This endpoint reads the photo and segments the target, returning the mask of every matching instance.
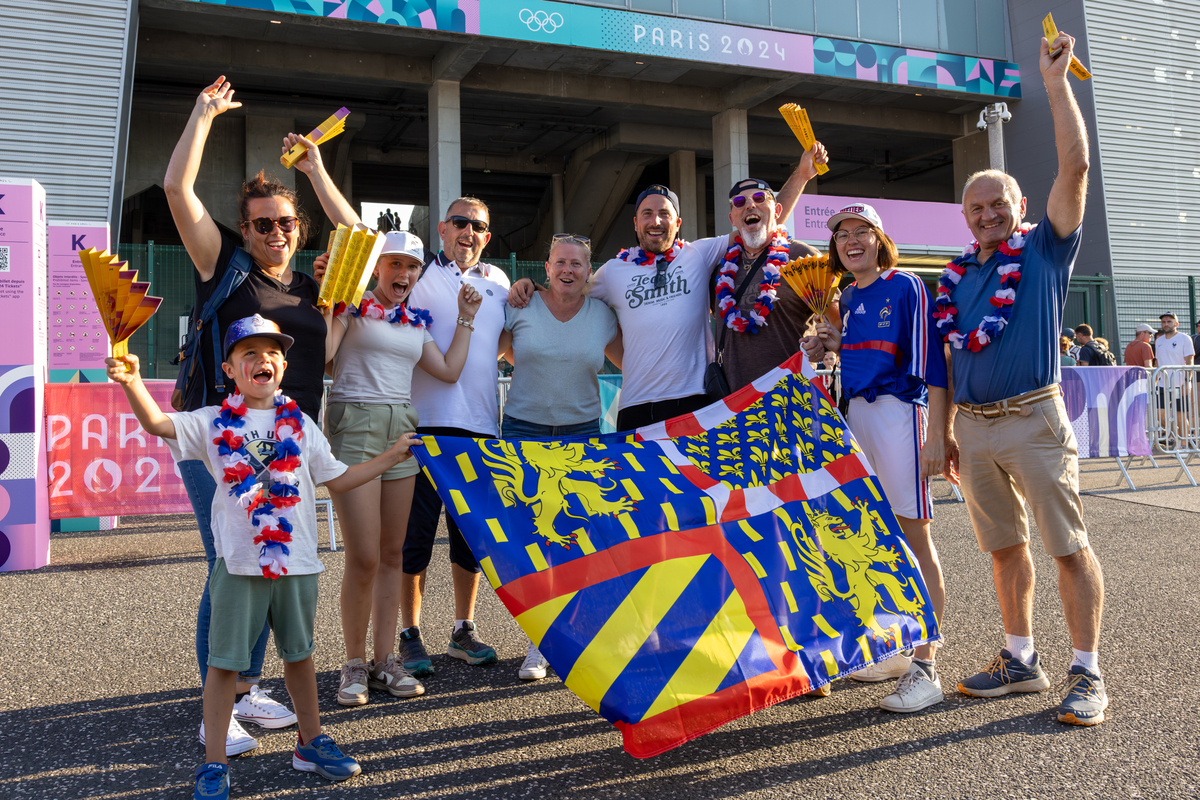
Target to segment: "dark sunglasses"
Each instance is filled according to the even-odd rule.
[[[743,195],[739,195],[731,199],[732,205],[736,208],[742,208],[751,200],[756,204],[763,203],[768,197],[767,193],[762,191],[754,192],[749,198]]]
[[[271,233],[277,225],[283,233],[291,233],[297,229],[299,220],[293,216],[287,216],[276,219],[263,217],[254,219],[247,222],[260,234],[265,235]]]
[[[557,233],[552,236],[551,243],[566,242],[572,242],[580,244],[590,248],[590,238],[575,234],[567,233]]]
[[[464,230],[469,224],[475,233],[487,233],[489,226],[488,222],[476,219],[471,219],[461,216],[455,215],[449,217],[446,221],[453,225],[457,230]]]
[[[656,273],[654,277],[653,286],[654,289],[662,289],[666,287],[668,282],[668,276],[667,274],[669,263],[663,259],[658,259],[656,266]]]

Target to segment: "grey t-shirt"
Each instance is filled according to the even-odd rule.
[[[586,296],[582,308],[566,323],[556,319],[542,300],[541,292],[536,292],[524,310],[506,306],[505,329],[512,332],[515,365],[504,413],[516,419],[551,426],[575,425],[599,420],[601,413],[598,375],[605,363],[604,349],[618,332],[617,318],[604,302]]]

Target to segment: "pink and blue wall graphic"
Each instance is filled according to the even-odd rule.
[[[1012,62],[844,40],[684,18],[659,16],[614,9],[543,0],[193,0],[206,3],[441,30],[513,40],[555,44],[635,54],[759,68],[1007,98],[1021,97],[1019,66]]]
[[[35,368],[31,365],[0,366],[0,566],[5,565],[21,542],[35,537],[38,524],[38,510],[39,478],[44,488],[44,472],[38,471],[38,455],[41,448],[38,423],[40,386],[35,385]]]

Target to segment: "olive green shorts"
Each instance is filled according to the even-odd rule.
[[[377,404],[332,402],[327,405],[329,439],[333,455],[344,464],[353,465],[363,463],[385,452],[405,433],[415,431],[418,419],[417,410],[408,404]],[[395,480],[414,476],[421,470],[416,458],[409,458],[389,469],[378,480]]]
[[[314,650],[314,630],[318,591],[318,574],[286,575],[277,579],[255,576],[232,575],[228,572],[223,558],[217,558],[209,578],[209,591],[211,606],[208,666],[238,672],[249,669],[252,650],[262,632],[265,621],[271,625],[279,658],[290,663],[302,661],[310,657]]]

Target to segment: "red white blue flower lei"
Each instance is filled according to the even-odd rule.
[[[407,324],[419,329],[431,327],[432,321],[432,316],[427,310],[407,307],[403,301],[388,310],[372,297],[366,296],[358,306],[349,306],[345,303],[337,303],[333,315],[338,316],[347,313],[354,317],[383,320],[392,324]]]
[[[956,350],[965,347],[972,352],[978,352],[985,346],[1002,335],[1012,315],[1016,289],[1021,277],[1020,258],[1028,236],[1036,226],[1024,222],[1007,242],[1000,244],[996,256],[1001,286],[989,301],[996,310],[993,314],[984,317],[977,328],[964,336],[954,321],[959,309],[953,304],[952,293],[966,271],[965,262],[979,252],[981,246],[974,240],[964,250],[963,254],[949,263],[941,274],[933,315],[942,340],[950,343]]]
[[[220,481],[231,486],[229,494],[237,498],[238,505],[245,509],[257,534],[253,541],[261,546],[259,561],[264,578],[276,579],[287,573],[292,526],[287,511],[301,501],[296,472],[301,463],[299,442],[303,437],[303,415],[295,401],[281,394],[274,397],[276,446],[275,459],[267,465],[271,478],[270,489],[264,492],[258,483],[244,439],[233,431],[244,426],[247,408],[243,394],[235,393],[224,400],[221,410],[213,422],[214,440],[224,471]]]
[[[718,311],[722,316],[725,325],[734,331],[755,334],[766,325],[766,318],[773,308],[781,275],[781,268],[788,262],[789,248],[786,231],[780,230],[774,234],[768,246],[768,255],[763,268],[764,276],[759,285],[758,297],[748,319],[738,310],[734,301],[735,278],[739,267],[739,261],[743,246],[740,236],[735,238],[733,244],[728,248],[718,274],[715,292]]]
[[[666,264],[670,264],[680,252],[684,243],[682,238],[676,237],[670,250],[662,254],[654,254],[646,252],[639,246],[623,249],[617,255],[618,259],[644,266],[655,266],[658,258],[662,258]]]

